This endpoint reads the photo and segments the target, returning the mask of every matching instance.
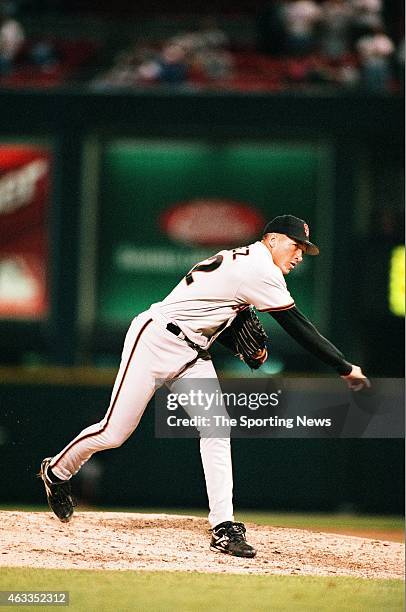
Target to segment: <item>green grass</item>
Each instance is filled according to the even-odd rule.
[[[316,513],[272,512],[248,510],[237,510],[235,518],[241,521],[255,523],[259,525],[268,525],[284,527],[317,529],[330,528],[364,530],[404,530],[405,523],[402,516],[363,515],[342,513]],[[207,509],[175,508],[148,508],[126,507],[93,508],[83,507],[82,510],[96,511],[127,512],[137,512],[145,514],[151,513],[178,514],[207,517]],[[48,507],[45,503],[41,505],[29,506],[1,505],[0,510],[42,511],[48,511]],[[77,510],[81,510],[80,504]]]
[[[268,525],[297,528],[333,528],[396,530],[404,530],[404,520],[402,516],[362,515],[338,513],[309,513],[305,514],[293,513],[271,513],[255,511],[245,511],[241,513],[247,522],[253,522],[260,525]]]
[[[340,577],[328,578],[285,576],[227,575],[187,573],[114,571],[42,570],[2,568],[0,576],[0,590],[45,590],[70,591],[70,604],[67,610],[98,611],[129,610],[147,612],[161,612],[238,611],[245,612],[283,610],[303,610],[307,612],[312,610],[385,611],[403,611],[403,582],[394,580],[368,580]],[[50,607],[35,606],[35,610],[46,610]]]

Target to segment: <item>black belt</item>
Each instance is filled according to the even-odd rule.
[[[185,336],[179,326],[172,322],[169,322],[165,328],[176,336],[179,336],[183,334],[184,338]]]
[[[186,340],[185,341],[188,345],[199,353],[208,353],[198,345],[190,340],[179,327],[178,325],[172,322],[170,322],[166,325],[166,329],[182,340]]]

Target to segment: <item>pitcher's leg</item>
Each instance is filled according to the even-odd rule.
[[[137,426],[145,409],[155,390],[155,380],[151,373],[149,366],[151,356],[147,348],[138,342],[151,321],[147,320],[141,324],[136,322],[130,327],[125,343],[119,371],[113,389],[110,406],[103,420],[86,428],[58,454],[52,458],[49,466],[53,474],[62,480],[66,480],[76,473],[80,468],[95,452],[119,446],[128,438]]]
[[[222,402],[212,402],[210,410],[205,412],[204,406],[199,407],[193,406],[185,406],[185,410],[191,417],[200,414],[204,416],[210,416],[210,427],[199,428],[200,436],[200,453],[205,476],[206,487],[209,503],[209,523],[213,527],[225,521],[233,521],[233,484],[230,436],[230,427],[217,425],[213,415],[229,417]],[[193,389],[197,391],[201,390],[214,398],[221,398],[221,390],[212,361],[207,359],[198,359],[181,377],[171,385],[171,392],[178,393],[186,393]]]
[[[233,510],[233,497],[232,499],[233,485],[231,451],[230,438],[201,438],[200,443],[200,453],[204,471],[210,511],[208,518],[210,525],[214,527],[219,524],[226,521],[234,521]]]

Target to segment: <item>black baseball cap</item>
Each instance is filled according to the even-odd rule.
[[[269,222],[268,222],[263,231],[263,235],[274,232],[287,235],[292,239],[306,246],[305,253],[313,256],[319,254],[319,249],[316,245],[309,241],[309,228],[307,223],[303,220],[292,215],[283,215],[276,217]]]

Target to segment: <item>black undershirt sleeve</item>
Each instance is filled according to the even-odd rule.
[[[328,365],[334,368],[341,375],[348,375],[352,369],[352,365],[346,361],[343,355],[334,345],[318,332],[314,325],[295,307],[280,311],[274,311],[269,313],[288,334],[302,346],[315,356]]]

